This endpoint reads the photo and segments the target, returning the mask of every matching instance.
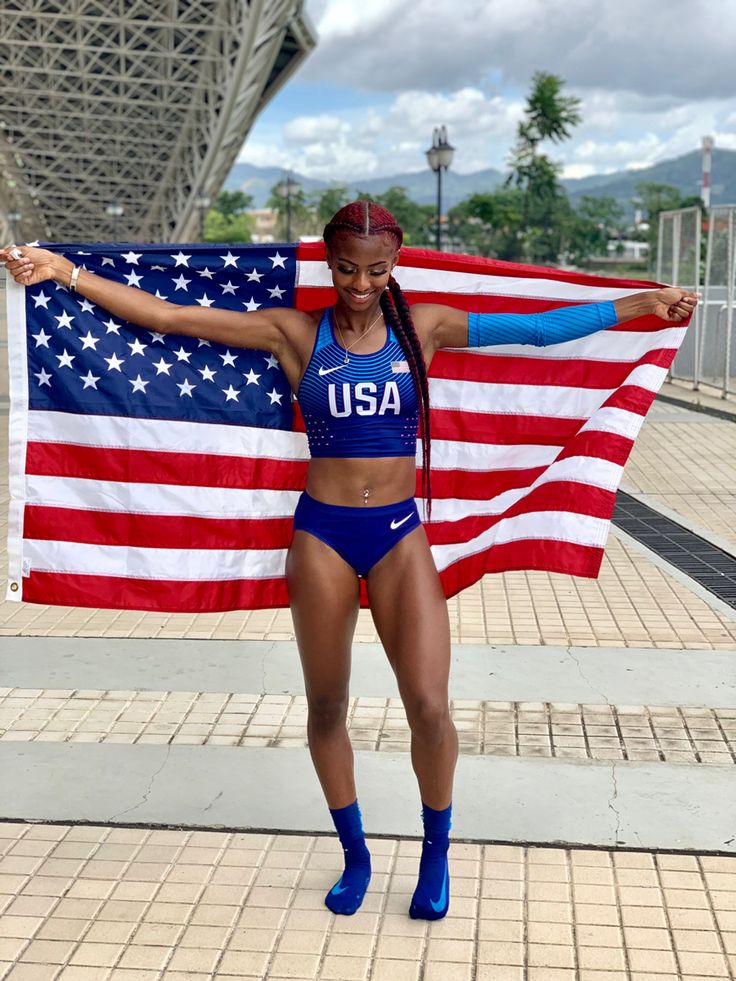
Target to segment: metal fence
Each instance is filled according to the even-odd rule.
[[[661,212],[659,219],[656,277],[658,282],[676,285],[700,292],[701,278],[701,245],[702,213],[699,206],[677,210]],[[696,311],[695,320],[685,337],[670,371],[670,376],[690,380],[697,384],[698,367],[700,363],[700,352],[702,329],[702,310],[700,305]]]
[[[708,218],[702,296],[695,318],[671,369],[671,377],[691,381],[696,390],[702,384],[720,389],[723,397],[736,393],[736,341],[733,330],[736,277],[736,205],[720,205],[711,207]],[[695,289],[700,289],[702,215],[699,207],[661,213],[659,227],[657,280]]]

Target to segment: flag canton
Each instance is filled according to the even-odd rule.
[[[228,347],[192,337],[164,334],[128,323],[60,284],[47,281],[26,290],[29,407],[33,409],[219,423],[286,429],[292,428],[291,392],[286,377],[272,353],[241,347]],[[187,246],[47,245],[89,271],[176,303],[248,312],[277,306],[294,306],[296,250],[285,246]],[[244,319],[243,336],[247,339],[247,323]]]

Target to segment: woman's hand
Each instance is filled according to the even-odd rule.
[[[16,282],[23,286],[30,286],[59,276],[59,260],[63,258],[48,250],[36,247],[28,246],[19,247],[12,244],[0,250],[0,262],[4,263]],[[16,259],[10,254],[15,250],[21,253],[21,258]]]
[[[691,316],[697,304],[700,294],[676,287],[666,287],[652,292],[648,296],[653,305],[651,312],[665,321],[674,322],[681,322]]]

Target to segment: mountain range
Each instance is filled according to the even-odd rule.
[[[561,181],[574,204],[583,194],[614,197],[630,219],[633,215],[633,200],[636,196],[636,185],[641,182],[653,182],[675,186],[685,195],[699,194],[702,162],[700,150],[666,160],[646,168],[620,171]],[[346,182],[352,197],[360,191],[376,195],[395,185],[404,187],[409,197],[419,204],[433,204],[436,200],[436,176],[427,168],[421,171],[369,178]],[[443,179],[443,210],[450,208],[472,194],[491,192],[503,183],[506,175],[492,167],[471,173],[460,174],[448,169]],[[264,207],[272,188],[285,174],[279,167],[260,167],[245,163],[235,163],[224,186],[228,190],[241,190],[253,196],[255,207]],[[713,152],[712,175],[712,204],[736,202],[736,151],[717,148]],[[294,172],[293,177],[307,194],[325,189],[335,183],[307,177]]]

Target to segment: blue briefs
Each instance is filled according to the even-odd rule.
[[[294,530],[303,530],[325,543],[350,565],[359,577],[365,577],[375,564],[381,559],[408,533],[421,525],[415,498],[383,506],[373,507],[353,507],[329,504],[313,499],[305,490],[300,497],[294,516]]]

